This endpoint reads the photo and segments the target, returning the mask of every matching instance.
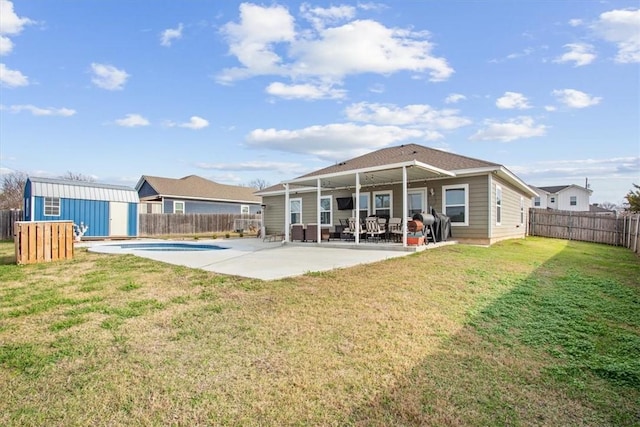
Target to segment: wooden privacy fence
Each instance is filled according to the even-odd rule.
[[[15,223],[15,229],[14,236],[16,260],[17,264],[24,264],[44,262],[73,258],[74,246],[74,237],[73,222],[69,221],[58,221],[26,222],[20,221]]]
[[[261,215],[221,214],[139,214],[139,235],[142,236],[184,234],[218,233],[232,231],[234,230],[234,220],[254,220],[259,222],[261,219]]]
[[[14,223],[17,221],[21,221],[24,219],[22,210],[0,210],[0,240],[9,240],[13,239],[14,233]]]
[[[619,216],[607,215],[600,215],[587,212],[557,211],[553,210],[530,209],[528,235],[608,244],[627,247],[638,253],[640,249],[639,236],[640,214],[627,214]]]

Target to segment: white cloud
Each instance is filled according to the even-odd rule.
[[[42,108],[31,105],[13,105],[5,109],[13,113],[19,113],[23,111],[27,111],[31,113],[36,116],[58,116],[69,117],[75,115],[76,111],[72,109],[64,108]]]
[[[4,63],[0,63],[0,84],[10,87],[15,87],[26,86],[29,84],[28,77],[24,75],[19,71],[8,69]]]
[[[356,156],[406,140],[424,137],[425,133],[419,130],[405,129],[395,126],[358,125],[352,123],[320,125],[295,130],[255,129],[245,138],[248,146],[264,149],[269,149],[291,153],[312,155],[326,161],[336,161]]]
[[[627,10],[614,10],[603,13],[599,16],[599,20],[591,27],[595,32],[606,41],[616,44],[618,52],[615,58],[616,62],[623,63],[640,63],[640,9],[629,9]]]
[[[280,82],[273,82],[265,89],[268,94],[288,99],[307,99],[311,100],[322,99],[340,99],[345,97],[345,91],[340,89],[336,89],[329,85],[297,84],[288,85]]]
[[[500,109],[526,109],[531,108],[528,104],[528,100],[523,94],[514,92],[505,92],[504,95],[496,100],[496,106]]]
[[[569,51],[554,60],[554,62],[559,63],[574,62],[575,67],[587,65],[591,63],[595,60],[596,56],[593,52],[594,48],[592,45],[584,43],[570,43],[563,46]]]
[[[312,7],[307,3],[303,3],[300,7],[300,10],[302,17],[309,21],[313,25],[316,30],[320,30],[328,25],[333,24],[353,18],[355,15],[355,8],[352,6],[343,5],[339,6],[332,6],[328,8]]]
[[[450,130],[459,128],[471,124],[470,120],[458,115],[458,110],[450,109],[437,110],[425,104],[417,104],[400,107],[390,104],[382,104],[361,102],[348,106],[345,110],[345,114],[349,120],[376,124],[404,126],[410,126],[434,130]]]
[[[115,123],[120,126],[125,127],[134,127],[147,126],[151,123],[147,119],[142,116],[138,114],[126,114],[125,118],[116,120]]]
[[[197,130],[205,128],[209,126],[209,122],[207,120],[197,116],[192,116],[189,121],[190,122],[183,123],[178,126],[182,127]]]
[[[167,47],[171,46],[173,40],[182,38],[183,23],[180,23],[177,28],[173,29],[167,29],[162,32],[160,36],[160,45]]]
[[[109,65],[96,63],[92,63],[91,68],[93,73],[92,82],[99,87],[108,90],[121,90],[124,86],[130,76],[123,70],[117,69],[116,67]]]
[[[195,165],[197,168],[225,171],[272,171],[284,170],[289,171],[296,170],[300,170],[304,167],[300,163],[286,162],[260,161],[246,161],[248,162],[230,163],[206,163],[202,162]]]
[[[400,71],[408,71],[416,73],[428,73],[432,81],[446,80],[454,72],[445,59],[432,56],[433,45],[427,40],[429,33],[397,28],[388,28],[378,22],[370,20],[353,20],[339,26],[329,26],[338,21],[351,19],[354,13],[352,7],[314,8],[304,5],[301,9],[304,16],[316,23],[315,29],[301,29],[297,32],[294,18],[285,7],[279,6],[264,7],[244,2],[240,7],[240,23],[230,22],[223,26],[222,32],[229,43],[229,52],[236,57],[242,66],[223,70],[217,77],[219,83],[230,83],[236,80],[261,75],[275,75],[300,79],[319,79],[324,82],[340,83],[345,76],[364,73],[376,73],[386,75]]]
[[[21,18],[15,13],[12,2],[7,0],[0,0],[0,55],[5,55],[11,52],[13,48],[13,42],[6,36],[14,36],[20,33],[26,25],[29,25],[35,23],[33,21],[27,18]]]
[[[573,27],[577,27],[582,25],[583,23],[584,22],[580,19],[572,19],[570,20],[569,21],[569,25]]]
[[[470,140],[509,142],[520,139],[542,136],[546,135],[546,126],[542,125],[536,125],[532,117],[522,116],[502,123],[490,120],[485,122],[485,128],[480,130],[470,137]]]
[[[563,104],[570,108],[585,108],[590,106],[597,105],[603,99],[600,97],[593,97],[586,93],[573,89],[564,89],[562,90],[555,90],[551,93],[557,97],[558,101]]]
[[[454,93],[452,93],[445,98],[444,102],[447,104],[452,104],[457,103],[460,101],[465,100],[467,99],[465,95]]]

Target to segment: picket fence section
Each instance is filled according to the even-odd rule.
[[[23,210],[13,210],[0,210],[0,240],[12,240],[14,236],[14,223],[17,221],[21,221],[24,219]]]
[[[241,230],[236,230],[238,220],[242,220],[241,223],[260,223],[261,219],[261,215],[219,214],[139,214],[139,234],[141,237],[145,236],[183,234],[192,234],[221,233]],[[242,228],[243,232],[253,232],[258,230]]]
[[[623,246],[632,250],[636,253],[640,252],[639,235],[640,214],[606,215],[582,212],[530,209],[528,235],[607,244],[617,246]]]

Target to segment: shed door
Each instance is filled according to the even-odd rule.
[[[110,226],[109,231],[110,236],[128,236],[128,203],[122,202],[110,202],[109,209],[109,213],[110,217],[109,222]]]

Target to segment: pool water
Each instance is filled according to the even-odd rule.
[[[179,243],[173,242],[155,242],[151,243],[136,243],[117,245],[110,245],[113,246],[117,246],[124,250],[133,250],[156,251],[204,251],[223,250],[228,248],[215,245],[207,244]]]

